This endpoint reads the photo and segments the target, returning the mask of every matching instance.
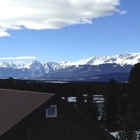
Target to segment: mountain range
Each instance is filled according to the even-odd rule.
[[[83,59],[77,62],[63,61],[59,63],[54,62],[42,63],[41,63],[37,61],[31,61],[25,64],[17,64],[4,62],[0,62],[0,78],[7,78],[12,77],[16,79],[23,79],[44,80],[50,80],[77,81],[109,81],[113,77],[116,81],[121,82],[127,81],[128,77],[129,77],[129,73],[131,69],[136,63],[140,63],[140,53],[131,53],[129,54],[122,54],[113,56],[101,57],[92,57],[87,59]]]

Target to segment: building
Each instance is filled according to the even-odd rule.
[[[115,140],[114,137],[87,118],[68,103],[64,100],[54,94],[46,93],[42,93],[27,91],[10,90],[6,89],[0,89],[0,140],[94,140],[92,139],[99,140]]]

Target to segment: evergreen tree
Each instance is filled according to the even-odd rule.
[[[122,128],[118,133],[118,139],[121,140],[140,140],[140,112],[139,114],[140,106],[140,63],[138,63],[134,65],[134,66],[131,70],[129,74],[129,80],[128,78],[130,89],[131,89],[127,94],[127,102],[126,107],[127,107],[126,111],[126,116],[124,118]]]
[[[140,109],[140,63],[136,63],[138,64],[135,64],[133,68],[131,70],[129,75],[129,79],[128,79],[130,87],[131,87],[131,91],[128,94],[127,103],[128,101],[127,105],[127,109],[129,113],[133,114],[134,118],[133,120],[133,124],[135,125],[134,129],[138,131],[140,130],[140,111],[139,113]]]
[[[140,84],[140,63],[136,63],[138,64],[135,64],[133,68],[131,70],[129,74],[129,80],[128,78],[129,83],[133,90],[135,90],[135,87],[137,89],[138,88],[139,90]]]
[[[94,99],[93,100],[93,96],[92,93],[88,93],[87,95],[87,99],[85,107],[85,113],[89,118],[97,123],[98,121],[99,114],[97,105]]]
[[[108,92],[106,95],[104,95],[105,102],[104,100],[103,114],[102,119],[104,129],[105,128],[109,131],[117,131],[119,129],[120,125],[121,125],[125,110],[124,102],[125,94],[124,95],[120,89],[119,89],[115,80],[113,79],[111,79],[109,83],[109,87]]]
[[[76,97],[76,108],[80,111],[84,113],[85,106],[85,102],[84,99],[85,101],[83,94],[79,93],[78,93]]]
[[[122,127],[119,131],[117,135],[118,140],[140,140],[140,132],[138,131],[136,131],[134,127],[135,127],[133,123],[134,119],[134,117],[132,113],[131,115],[130,111],[125,117],[123,121]]]
[[[13,77],[9,77],[9,79],[7,79],[6,88],[13,89],[14,89],[14,83],[15,85]]]

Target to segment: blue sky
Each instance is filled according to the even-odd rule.
[[[97,56],[110,56],[120,54],[131,53],[135,53],[140,52],[140,18],[139,20],[140,7],[139,9],[140,1],[138,0],[94,0],[36,0],[36,2],[33,0],[18,0],[18,4],[15,0],[6,0],[0,4],[0,51],[1,49],[0,58],[0,62],[24,63],[28,62],[32,60],[36,60],[42,62],[60,62],[64,60],[73,61],[77,61],[81,59]]]

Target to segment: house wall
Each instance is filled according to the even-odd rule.
[[[53,118],[46,118],[45,114],[46,112],[46,110],[44,109],[42,114],[33,122],[27,126],[23,129],[17,134],[10,139],[8,140],[104,140],[101,136],[97,134],[93,131],[86,125],[77,119],[72,116],[63,109],[62,109],[58,107],[57,110],[57,117]],[[74,139],[72,139],[72,132],[71,128],[72,124],[74,127]]]

